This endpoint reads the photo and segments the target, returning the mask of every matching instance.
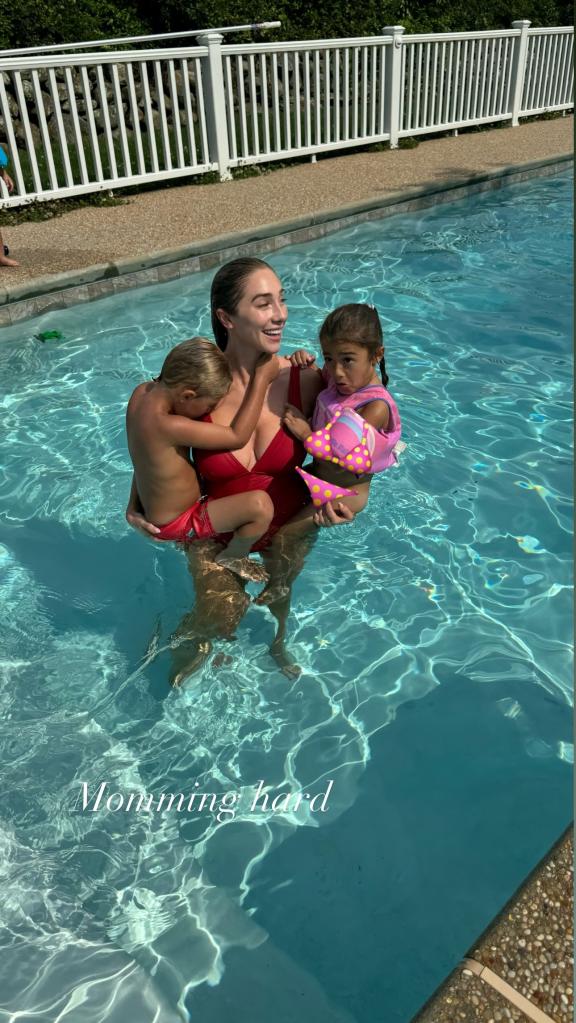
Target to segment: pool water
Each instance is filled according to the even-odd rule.
[[[267,609],[251,606],[232,644],[215,644],[226,663],[210,660],[180,693],[168,689],[169,637],[194,600],[182,553],[148,544],[126,526],[123,515],[131,474],[124,438],[124,404],[136,383],[157,373],[167,349],[192,334],[209,334],[209,274],[126,293],[5,329],[0,340],[3,464],[0,480],[1,663],[0,790],[0,1021],[144,1023],[177,1021],[276,1023],[408,1023],[568,824],[571,811],[571,432],[571,176],[563,173],[419,213],[393,217],[278,252],[271,260],[287,289],[290,314],[285,350],[315,343],[325,312],[350,300],[376,303],[385,329],[390,388],[401,410],[407,449],[400,468],[375,478],[368,508],[350,528],[322,532],[294,588],[289,643],[304,672],[297,682],[283,677],[268,654],[274,623]],[[237,795],[235,813],[124,810],[117,805],[129,795],[196,792]],[[291,802],[252,810],[251,801],[261,779],[273,794],[290,793]],[[101,783],[119,799],[93,809]],[[302,798],[329,791],[324,812]],[[64,338],[42,343],[34,335],[56,328]]]

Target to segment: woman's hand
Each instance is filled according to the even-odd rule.
[[[347,524],[353,521],[355,517],[355,513],[345,505],[340,502],[334,505],[329,501],[314,513],[313,518],[314,524],[319,527],[328,527]]]
[[[4,170],[1,175],[9,193],[11,193],[14,189],[14,184],[12,179],[8,173]]]
[[[308,352],[304,349],[299,349],[288,356],[289,360],[292,365],[303,369],[312,366],[316,362],[316,356]]]
[[[129,505],[126,511],[126,520],[130,526],[147,538],[151,539],[155,539],[156,534],[161,532],[159,527],[147,521],[142,513],[136,510]]]
[[[282,419],[283,425],[298,439],[302,441],[306,440],[311,434],[312,430],[308,421],[300,410],[291,404],[287,404]]]

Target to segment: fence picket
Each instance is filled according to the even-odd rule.
[[[315,141],[316,145],[321,145],[322,141],[321,113],[322,115],[321,96],[320,67],[320,53],[317,49],[314,54],[314,96],[315,118]]]
[[[253,54],[249,54],[249,74],[250,102],[252,123],[253,139],[253,151],[254,155],[259,155],[260,151],[260,143],[258,117],[255,63],[255,58]]]
[[[35,189],[39,194],[43,191],[36,154],[36,150],[33,139],[25,95],[22,84],[21,72],[17,71],[13,74],[17,100],[24,131]]]
[[[168,63],[168,74],[170,95],[172,106],[172,117],[175,135],[177,159],[177,166],[182,169],[185,165],[185,162],[180,117],[179,101],[175,75],[174,63],[171,59]]]
[[[104,129],[105,139],[108,151],[110,171],[107,177],[113,179],[118,177],[118,171],[115,157],[114,142],[111,131],[111,126],[106,89],[104,79],[102,66],[98,64],[97,71],[97,80],[101,98],[101,108],[103,115]]]
[[[121,91],[117,64],[111,65],[112,77],[112,85],[114,93],[116,107],[120,141],[125,176],[132,176],[131,160],[128,145],[128,138],[124,116],[123,101]]]
[[[310,63],[310,55],[307,49],[304,55],[304,84],[305,114],[306,147],[311,147],[312,143],[311,103],[310,74],[311,74]]]
[[[334,52],[334,141],[341,141],[340,129],[341,123],[340,96],[340,61],[341,57],[340,48],[336,48]]]
[[[350,133],[349,129],[350,123],[350,95],[349,78],[350,74],[349,59],[349,49],[347,46],[344,51],[344,73],[343,80],[344,84],[343,99],[344,131],[344,140],[348,141],[350,137]]]
[[[324,73],[324,97],[325,119],[325,142],[331,142],[331,100],[330,67],[330,50],[326,49],[324,62],[325,66]]]
[[[44,150],[48,167],[50,182],[52,189],[58,189],[58,183],[51,144],[45,110],[41,92],[38,71],[32,68],[32,82],[36,107],[40,124],[40,128]]]
[[[3,75],[0,73],[0,107],[7,137],[8,147],[11,159],[11,164],[15,186],[21,194],[25,194],[26,190],[24,182],[17,144],[14,132]]]
[[[48,81],[57,129],[58,140],[63,162],[66,185],[69,188],[73,188],[74,182],[69,152],[64,126],[61,106],[54,68],[48,69]]]
[[[194,60],[195,70],[195,78],[198,116],[202,154],[202,164],[210,166],[211,160],[211,155],[209,151],[206,112],[206,103],[204,97],[204,93],[203,76],[200,58],[196,57]]]
[[[198,47],[63,54],[34,52],[5,58],[0,83],[0,107],[16,185],[14,194],[3,199],[6,205],[70,194],[217,169],[223,178],[230,176],[229,167],[362,144],[388,137],[394,147],[400,137],[495,120],[512,120],[546,110],[565,110],[571,106],[573,28],[531,29],[528,21],[517,21],[506,31],[404,35],[391,25],[378,37],[264,44],[224,45],[218,32],[199,37]]]
[[[244,74],[243,57],[238,54],[236,62],[236,74],[237,94],[239,98],[240,131],[241,135],[242,154],[244,158],[249,156],[249,149],[247,127]]]
[[[181,73],[182,75],[186,125],[188,138],[189,160],[189,166],[194,166],[199,162],[197,157],[196,142],[190,88],[190,74],[187,59],[181,59]]]
[[[370,89],[370,126],[369,135],[373,137],[376,133],[376,110],[377,88],[378,62],[378,53],[376,47],[371,47],[371,66]],[[404,94],[402,89],[402,100]]]
[[[148,132],[148,144],[153,172],[158,173],[159,169],[158,157],[155,133],[155,127],[152,114],[152,108],[148,75],[147,65],[143,60],[140,64],[140,72],[144,103],[145,116]]]
[[[126,64],[126,69],[128,84],[129,107],[136,150],[136,156],[139,175],[145,175],[146,170],[139,113],[139,108],[137,100],[133,65],[131,61]]]
[[[262,96],[262,106],[264,130],[264,143],[265,153],[268,154],[271,152],[270,138],[270,127],[269,118],[268,97],[267,74],[267,62],[266,53],[260,54],[260,69]]]
[[[287,52],[283,55],[283,94],[284,116],[285,135],[284,146],[285,150],[290,149],[292,144],[291,137],[291,97],[289,77],[289,56]]]
[[[71,70],[68,66],[65,70],[65,79],[68,102],[70,106],[70,110],[75,141],[81,173],[82,183],[86,184],[90,181],[88,173],[82,136],[79,121],[75,94],[75,90]],[[98,151],[98,161],[99,159],[99,149]]]
[[[359,92],[358,88],[359,70],[359,48],[354,46],[354,63],[353,72],[352,95],[352,110],[353,114],[352,127],[352,135],[354,139],[358,138],[358,104]]]

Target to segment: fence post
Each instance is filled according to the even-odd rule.
[[[206,105],[206,116],[210,162],[217,162],[220,181],[230,180],[232,176],[229,167],[229,153],[227,129],[226,106],[221,46],[223,35],[216,32],[211,32],[197,36],[198,44],[209,48],[205,66],[208,72],[206,86],[204,93]]]
[[[390,149],[398,149],[398,135],[400,127],[400,111],[402,84],[401,79],[402,57],[402,35],[404,31],[403,26],[388,26],[383,29],[383,35],[392,35],[392,43],[385,48],[385,114],[384,123],[385,131],[389,134]]]
[[[515,40],[511,74],[512,90],[512,126],[519,126],[519,114],[521,109],[528,49],[528,29],[531,24],[531,20],[518,20],[512,22],[512,29],[520,29],[520,35]]]

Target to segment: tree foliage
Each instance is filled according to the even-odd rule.
[[[0,0],[0,49],[158,32],[173,32],[280,19],[282,28],[262,37],[272,40],[331,38],[379,35],[386,25],[402,24],[407,33],[484,30],[509,27],[513,19],[528,18],[535,27],[573,24],[573,6],[566,0],[363,0],[362,4],[354,0],[293,0],[165,0],[160,4],[134,0]]]
[[[53,43],[72,42],[139,34],[149,31],[147,24],[141,18],[134,4],[123,0],[67,0],[63,3],[59,0],[0,0],[0,49],[32,47]]]

